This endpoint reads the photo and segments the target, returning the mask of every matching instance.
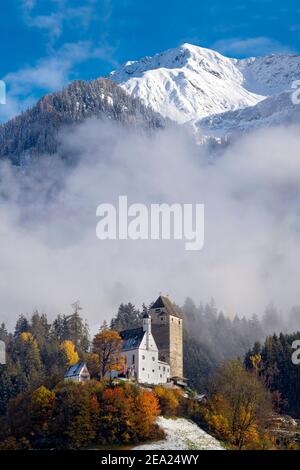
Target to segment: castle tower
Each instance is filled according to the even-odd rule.
[[[151,316],[147,313],[146,312],[143,316],[143,331],[146,332],[146,346],[147,350],[149,349],[150,345],[151,327]]]
[[[150,311],[150,315],[152,319],[152,332],[159,351],[159,359],[170,364],[170,371],[171,377],[183,377],[183,320],[181,312],[177,310],[170,300],[166,297],[160,296],[151,307]]]

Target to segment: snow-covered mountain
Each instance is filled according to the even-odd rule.
[[[132,96],[140,98],[143,103],[163,115],[181,123],[192,122],[209,130],[210,135],[215,129],[222,134],[227,130],[237,126],[241,130],[251,129],[254,125],[258,127],[275,123],[280,123],[281,118],[287,120],[290,112],[294,115],[294,108],[287,95],[280,95],[284,92],[290,91],[292,82],[300,78],[300,55],[273,55],[264,57],[241,59],[228,58],[212,50],[188,44],[184,44],[177,48],[168,50],[152,57],[146,57],[140,60],[128,62],[118,70],[111,73],[109,77],[116,82]]]
[[[300,122],[300,106],[292,103],[290,92],[284,92],[277,95],[269,97],[260,102],[254,106],[249,107],[234,111],[213,115],[199,120],[194,123],[195,128],[199,131],[198,138],[198,142],[202,141],[201,136],[203,137],[203,141],[207,141],[208,137],[220,139],[220,140],[243,133],[266,127],[271,127],[292,124]]]
[[[232,135],[262,127],[300,121],[300,105],[294,105],[291,100],[291,83],[300,79],[300,55],[277,55],[239,60],[225,57],[215,51],[184,43],[182,46],[136,61],[127,62],[124,66],[110,74],[110,80],[102,78],[89,82],[75,81],[63,90],[41,98],[36,105],[19,116],[0,126],[0,158],[8,158],[18,165],[32,156],[55,153],[60,147],[59,135],[62,128],[72,125],[90,117],[115,120],[124,125],[153,129],[164,127],[170,122],[166,117],[178,123],[192,123],[198,142],[222,142]]]
[[[244,88],[244,76],[237,66],[236,61],[225,57],[215,51],[183,43],[181,47],[169,50],[151,57],[146,57],[138,61],[128,62],[118,70],[111,73],[108,77],[123,87],[130,95],[140,98],[145,105],[150,106],[162,115],[182,123],[214,114],[237,109],[256,104],[265,97]]]
[[[239,60],[235,60],[236,65],[243,75],[244,77],[244,86],[252,92],[267,96],[276,95],[284,91],[290,91],[292,82],[300,79],[300,54],[277,54],[263,57],[251,58]]]

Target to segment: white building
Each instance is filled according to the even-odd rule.
[[[84,362],[79,362],[74,365],[70,366],[66,373],[65,372],[64,379],[65,381],[84,382],[90,380],[90,375],[86,365]]]
[[[126,330],[120,333],[123,340],[123,352],[125,359],[124,376],[130,379],[134,379],[141,383],[158,384],[167,382],[170,378],[170,365],[167,363],[159,360],[159,352],[155,341],[151,331],[151,318],[149,314],[145,314],[143,317],[143,326],[139,328]]]

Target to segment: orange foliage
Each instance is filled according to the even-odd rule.
[[[136,388],[130,385],[113,387],[103,391],[101,406],[102,423],[101,424],[102,430],[105,435],[108,442],[133,442],[148,438],[153,431],[155,420],[159,413],[159,406],[158,401],[152,392]]]
[[[123,341],[117,331],[105,329],[98,333],[95,337],[93,341],[93,353],[97,355],[99,359],[100,376],[103,377],[109,372],[115,370],[123,370],[125,360],[124,356],[121,352],[122,346]]]
[[[146,436],[144,437],[150,436],[154,423],[156,419],[160,412],[159,402],[156,396],[151,392],[146,390],[142,390],[138,395],[135,400],[136,414],[136,428],[140,434]]]

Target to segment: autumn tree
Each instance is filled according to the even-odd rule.
[[[60,351],[62,352],[66,365],[69,366],[76,364],[79,360],[79,356],[75,349],[75,347],[72,341],[70,340],[65,340],[60,346]]]
[[[55,393],[42,385],[32,393],[30,401],[30,414],[29,418],[31,421],[31,432],[40,438],[47,436],[49,429],[49,422],[52,416],[54,408],[55,402]]]
[[[103,443],[108,442],[112,443],[115,442],[138,442],[144,439],[149,439],[156,430],[155,421],[159,413],[159,407],[158,400],[152,392],[141,389],[131,384],[104,389],[100,403],[99,437]]]
[[[93,353],[97,355],[99,359],[99,371],[100,377],[104,377],[109,372],[115,370],[121,370],[124,366],[124,357],[121,352],[122,348],[122,339],[117,331],[105,328],[102,328],[98,334],[94,337],[93,344]]]
[[[271,402],[271,397],[264,385],[254,374],[245,370],[242,363],[237,360],[230,360],[222,365],[215,374],[211,386],[211,405],[207,414],[208,421],[212,428],[216,429],[221,436],[229,440],[240,449],[250,442],[254,445],[258,445],[260,431],[264,428],[265,423],[270,414],[272,409]]]
[[[135,399],[135,407],[136,411],[135,416],[135,429],[139,436],[146,439],[151,437],[157,416],[160,414],[160,409],[159,402],[156,396],[151,391],[145,390],[140,390]]]
[[[134,430],[135,421],[134,419],[135,411],[133,395],[129,389],[129,387],[124,387],[118,386],[113,388],[106,388],[103,393],[100,404],[100,427],[101,431],[99,435],[100,440],[104,443],[106,442],[110,443],[117,442],[130,442],[135,434],[135,428]]]
[[[182,397],[181,392],[177,389],[170,389],[159,385],[154,388],[154,395],[158,398],[160,407],[164,415],[172,416],[176,416],[181,402]]]
[[[259,377],[259,375],[261,368],[262,358],[260,354],[255,354],[251,356],[250,355],[250,360],[256,377]]]
[[[64,446],[79,448],[96,438],[98,421],[99,405],[96,396],[90,388],[86,387],[81,384],[69,382],[58,386],[55,391],[56,395],[55,406],[53,414],[54,419],[52,420],[51,427],[52,434],[55,438],[61,440]]]

